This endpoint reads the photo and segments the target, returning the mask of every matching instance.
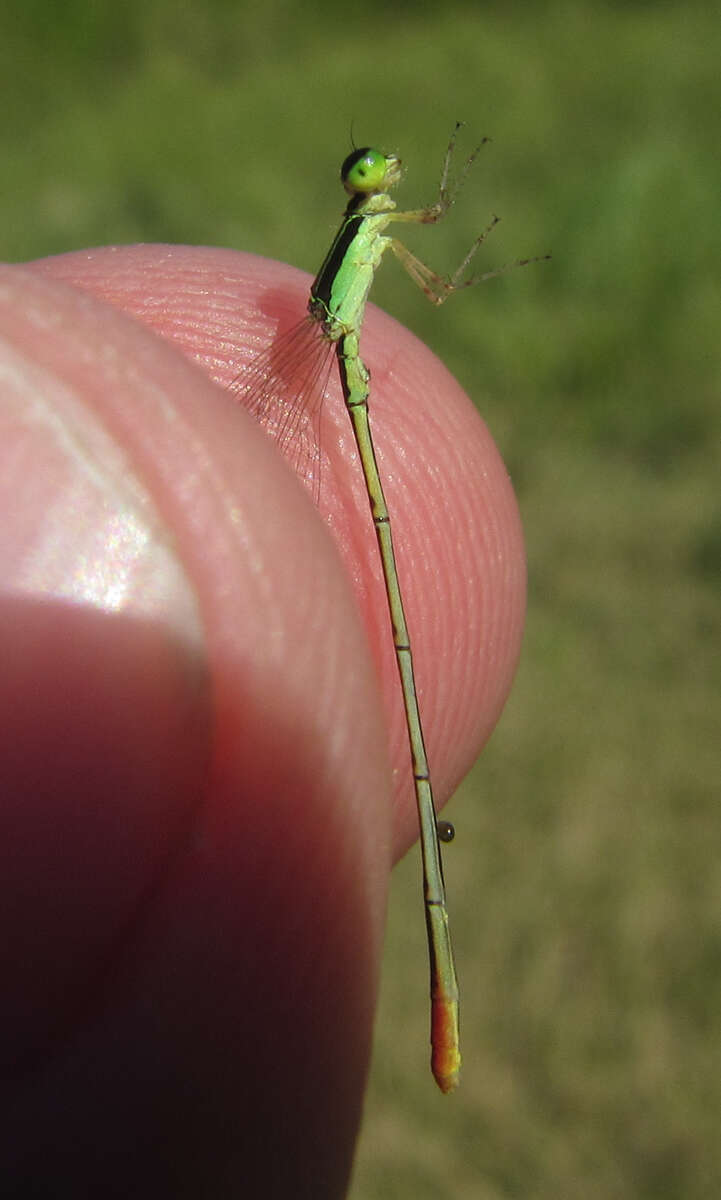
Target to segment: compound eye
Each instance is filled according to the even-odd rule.
[[[386,156],[379,151],[366,147],[352,152],[343,163],[341,170],[341,180],[346,191],[352,194],[366,194],[383,189],[384,182],[389,164]]]

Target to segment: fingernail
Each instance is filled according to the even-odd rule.
[[[100,418],[67,383],[25,359],[12,345],[2,345],[0,428],[2,463],[0,484],[0,586],[5,592],[66,600],[101,610],[160,619],[188,640],[203,641],[195,595],[174,549],[171,534],[123,447],[113,437]]]

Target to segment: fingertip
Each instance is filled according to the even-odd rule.
[[[485,424],[463,390],[429,348],[391,318],[369,304],[363,328],[363,353],[372,371],[371,424],[391,517],[437,802],[442,805],[471,766],[495,726],[510,689],[519,655],[525,611],[525,556],[519,515],[508,473]],[[225,387],[277,332],[303,317],[310,278],[282,264],[236,252],[190,247],[141,246],[45,259],[36,267],[88,289],[142,320],[187,353]],[[374,536],[363,484],[349,440],[348,421],[337,384],[332,381],[324,407],[324,450],[331,465],[324,475],[324,514],[355,587],[385,701],[385,718],[396,775],[395,845],[398,856],[416,836],[415,806],[407,768],[407,738]]]

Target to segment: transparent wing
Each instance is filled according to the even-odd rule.
[[[258,354],[230,385],[230,389],[273,439],[289,464],[308,487],[317,504],[320,496],[321,457],[320,416],[334,359],[334,343],[324,336],[321,326],[310,317],[306,317]]]

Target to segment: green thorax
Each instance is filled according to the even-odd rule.
[[[360,332],[365,306],[375,273],[383,254],[390,244],[390,239],[381,234],[391,219],[395,204],[386,192],[367,196],[355,195],[347,205],[341,225],[311,288],[309,310],[312,317],[323,325],[325,335],[334,341],[350,332]]]

